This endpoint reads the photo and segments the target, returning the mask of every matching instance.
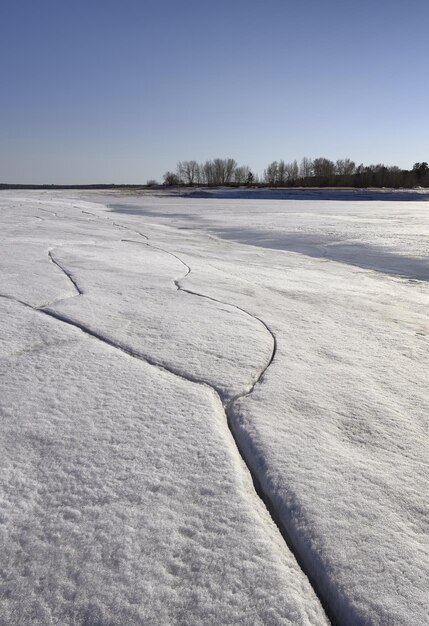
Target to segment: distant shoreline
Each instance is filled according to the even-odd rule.
[[[122,189],[151,189],[146,185],[124,184],[89,184],[85,185],[79,184],[18,184],[0,183],[0,190],[16,190],[20,189],[25,190],[71,190],[75,189],[82,190],[92,190],[90,189],[99,190]]]
[[[412,192],[429,193],[429,188],[417,187],[410,188],[408,187],[384,187],[370,186],[366,187],[328,186],[273,186],[262,184],[256,184],[251,186],[230,184],[232,185],[214,186],[199,185],[189,186],[185,185],[175,186],[155,185],[133,184],[20,184],[0,183],[0,190],[117,190],[149,191],[153,190],[160,191],[160,190],[180,192],[185,194],[199,192],[233,191],[240,192],[244,191],[251,192],[260,190],[265,191],[281,192],[294,191],[350,191],[363,192],[368,191],[408,193]]]

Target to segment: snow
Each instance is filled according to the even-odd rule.
[[[43,283],[37,296],[38,270],[31,281],[26,275],[14,286],[10,278],[26,266],[31,273],[36,246],[20,247],[21,258],[11,253],[2,257],[2,277],[6,275],[7,297],[1,297],[0,367],[1,371],[1,569],[1,624],[235,624],[327,624],[325,614],[311,587],[254,490],[252,481],[227,427],[225,411],[216,392],[208,385],[196,383],[135,357],[92,336],[38,309],[35,303],[47,301]],[[153,315],[159,315],[161,306],[149,294],[159,288],[161,301],[172,310],[167,297],[177,298],[177,289],[166,281],[183,272],[177,262],[155,251],[123,243],[114,228],[89,221],[82,226],[81,212],[70,203],[58,203],[57,213],[31,232],[27,212],[41,209],[33,201],[18,203],[6,197],[2,201],[3,235],[12,245],[33,239],[57,260],[66,261],[96,302],[102,292],[101,277],[106,276],[105,293],[122,287],[140,310],[154,306]],[[52,279],[50,296],[56,302],[82,302],[82,319],[90,306],[56,264],[47,261],[44,272]],[[208,324],[225,316],[224,326],[247,322],[245,316],[212,303],[210,311],[200,309],[200,302],[190,296],[186,319],[205,315]],[[100,327],[122,340],[119,328],[110,326],[99,304]],[[92,251],[97,261],[93,279],[85,273]],[[136,349],[150,353],[142,332]],[[221,326],[225,340],[235,342],[229,330]],[[163,331],[174,341],[175,324]],[[237,365],[237,381],[244,377],[244,365]],[[251,361],[247,373],[250,381],[255,367]],[[115,315],[126,315],[118,303]],[[81,232],[88,228],[87,242]],[[203,322],[194,325],[195,335]],[[141,270],[132,269],[141,261]],[[202,356],[210,363],[213,356]]]
[[[15,623],[304,624],[328,623],[315,592],[333,619],[340,624],[425,624],[428,620],[427,581],[429,577],[428,488],[428,318],[427,203],[395,199],[362,201],[245,199],[109,194],[8,192],[0,195],[2,228],[0,305],[2,309],[2,428],[5,469],[2,473],[5,589],[1,614],[6,623]],[[289,549],[254,488],[227,425],[225,410],[237,443],[282,527]]]
[[[141,242],[126,241],[105,246],[74,246],[71,253],[66,246],[54,251],[54,258],[72,271],[84,293],[82,297],[65,300],[47,308],[63,316],[121,344],[130,350],[195,380],[203,380],[215,388],[225,397],[231,397],[239,390],[247,388],[270,358],[272,348],[270,338],[261,324],[235,308],[177,290],[172,279],[186,275],[188,269],[175,258],[160,250],[153,249]]]

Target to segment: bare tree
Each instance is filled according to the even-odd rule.
[[[207,184],[214,185],[223,185],[232,182],[237,164],[235,160],[231,158],[224,159],[216,158],[212,161],[207,161],[202,167],[206,180]]]
[[[271,162],[264,171],[264,181],[269,185],[273,186],[277,184],[278,176],[278,162],[276,161]]]
[[[287,180],[290,182],[292,181],[296,181],[298,179],[299,171],[297,160],[295,160],[291,162],[286,164],[285,168]]]
[[[199,171],[200,167],[197,161],[193,160],[192,160],[188,162],[188,174],[189,184],[192,185],[199,182],[200,171],[199,173]]]
[[[341,175],[351,175],[355,172],[356,168],[356,164],[348,158],[344,158],[346,159],[341,159],[337,160],[335,166],[335,170],[336,174]]]
[[[163,176],[164,184],[167,186],[176,186],[181,184],[181,180],[177,174],[173,172],[167,171]]]
[[[176,168],[176,173],[178,177],[180,180],[185,182],[185,167],[184,163],[186,162],[178,162]]]
[[[235,169],[233,179],[235,183],[242,184],[247,183],[249,174],[251,169],[247,166],[237,166]]]
[[[200,169],[201,177],[203,183],[209,186],[214,184],[214,169],[213,162],[208,160],[205,163],[200,165]]]
[[[314,176],[319,177],[332,177],[335,173],[335,164],[330,160],[322,157],[314,159],[313,164],[313,170]]]
[[[313,172],[313,163],[311,159],[307,157],[303,157],[300,164],[299,171],[299,176],[302,178],[306,178],[312,176]]]
[[[237,167],[237,162],[232,158],[229,158],[225,159],[225,171],[224,184],[230,183],[232,181],[236,167]]]
[[[214,178],[213,185],[220,185],[224,184],[225,176],[225,160],[218,158],[213,159],[213,172]]]
[[[197,180],[199,165],[194,159],[190,161],[182,161],[177,164],[176,172],[179,177],[185,184],[189,185],[193,185]]]
[[[278,163],[277,170],[276,184],[281,186],[285,184],[287,179],[287,171],[285,162],[281,159]]]
[[[204,183],[204,179],[203,164],[197,164],[197,167],[195,175],[196,177],[195,181],[197,185],[200,185]]]

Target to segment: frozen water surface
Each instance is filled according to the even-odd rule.
[[[6,624],[324,624],[330,619],[339,624],[425,624],[428,620],[429,537],[428,530],[428,247],[429,204],[407,196],[384,199],[273,199],[225,197],[213,198],[61,192],[3,192],[0,197],[1,247],[1,471],[1,620]],[[260,489],[257,494],[246,468],[250,468]],[[280,524],[283,536],[274,525],[265,504]]]

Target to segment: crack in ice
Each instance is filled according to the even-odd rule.
[[[172,280],[177,290],[221,304],[235,309],[257,321],[264,327],[271,337],[272,341],[272,351],[268,361],[254,381],[243,391],[238,393],[228,401],[223,400],[223,394],[214,386],[200,379],[192,379],[188,374],[184,375],[166,367],[155,364],[154,365],[195,384],[200,384],[210,388],[221,402],[227,425],[239,453],[250,474],[256,493],[279,530],[285,542],[318,598],[331,624],[335,625],[339,623],[335,616],[333,608],[321,590],[322,586],[311,574],[305,565],[304,560],[299,551],[293,542],[269,493],[265,491],[257,472],[252,469],[251,464],[240,442],[239,437],[235,430],[232,414],[233,405],[240,399],[250,396],[256,387],[263,379],[268,369],[274,361],[277,349],[277,340],[274,332],[261,318],[238,306],[192,290],[182,287],[180,281],[187,277],[192,271],[190,266],[177,255],[168,250],[152,244],[148,236],[132,228],[117,224],[108,218],[105,219],[117,227],[145,238],[145,242],[124,239],[123,242],[134,243],[158,250],[176,259],[184,266],[186,273],[179,278]],[[90,214],[99,219],[98,215]]]
[[[53,249],[52,249],[48,251],[48,255],[51,262],[61,270],[67,277],[73,285],[76,291],[76,296],[84,294],[83,293],[78,284],[69,271],[54,257],[53,253]],[[54,303],[49,303],[52,304]],[[44,305],[47,306],[49,305]]]
[[[193,296],[203,298],[233,308],[250,317],[261,324],[271,337],[272,347],[270,358],[259,374],[249,385],[246,389],[236,394],[229,400],[225,400],[222,392],[213,385],[200,378],[194,377],[171,366],[166,366],[146,354],[142,354],[121,343],[93,330],[84,324],[70,319],[65,315],[47,308],[57,303],[58,301],[39,307],[34,307],[25,302],[9,296],[0,296],[17,302],[34,310],[71,326],[130,357],[143,361],[156,368],[179,378],[189,383],[198,385],[211,392],[224,415],[225,420],[238,452],[250,475],[257,495],[265,507],[299,566],[309,582],[332,624],[337,624],[331,608],[324,597],[320,592],[318,582],[312,577],[303,563],[301,556],[294,545],[268,493],[263,488],[257,473],[253,470],[235,430],[232,412],[233,406],[238,400],[249,396],[263,379],[268,369],[274,361],[277,349],[277,342],[275,334],[262,319],[238,306],[201,293],[196,292],[181,286],[180,281],[187,277],[191,272],[191,267],[176,254],[159,246],[151,244],[148,236],[136,230],[108,220],[115,227],[132,232],[144,238],[146,242],[122,239],[123,243],[133,243],[160,251],[176,259],[184,266],[186,273],[182,276],[173,280],[176,289]],[[57,266],[71,282],[76,292],[71,298],[77,298],[84,293],[72,275],[54,256],[51,249],[47,252],[51,262]],[[90,214],[99,219],[95,214],[82,210],[82,213]]]
[[[312,576],[305,564],[299,550],[293,542],[269,493],[265,491],[257,472],[252,469],[251,464],[240,442],[239,437],[235,430],[232,413],[233,405],[240,399],[250,396],[257,385],[261,383],[268,369],[274,361],[277,350],[277,340],[274,332],[264,320],[237,305],[229,303],[201,293],[193,291],[181,286],[180,281],[189,276],[192,270],[190,266],[177,255],[170,251],[151,243],[148,236],[132,228],[117,224],[108,218],[105,218],[117,227],[134,233],[145,238],[145,242],[124,239],[120,240],[125,243],[134,243],[158,250],[176,259],[184,266],[186,273],[179,278],[172,280],[178,290],[194,296],[206,299],[235,309],[250,317],[261,324],[272,338],[272,351],[268,361],[254,381],[243,391],[236,394],[230,400],[225,401],[221,392],[214,386],[202,380],[190,378],[189,374],[185,375],[165,368],[172,373],[190,382],[207,386],[216,394],[221,402],[227,425],[239,453],[250,474],[256,493],[279,530],[285,542],[318,598],[328,618],[333,625],[339,623],[335,616],[333,608],[321,590],[322,584]],[[91,214],[99,219],[99,215]]]

